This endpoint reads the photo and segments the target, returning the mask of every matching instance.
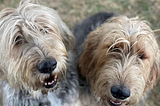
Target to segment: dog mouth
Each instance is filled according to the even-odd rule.
[[[58,76],[56,75],[50,75],[49,77],[44,79],[44,81],[42,81],[43,85],[43,87],[48,88],[46,89],[53,88],[57,83]]]
[[[107,102],[111,105],[109,106],[121,106],[122,102],[117,100],[110,100]]]

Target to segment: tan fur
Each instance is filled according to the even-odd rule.
[[[87,78],[87,79],[91,84],[91,88],[95,95],[101,98],[105,106],[109,106],[108,101],[111,100],[116,100],[110,93],[111,86],[118,84],[125,84],[130,89],[131,93],[130,97],[122,101],[122,106],[129,105],[134,105],[138,103],[143,95],[156,84],[158,78],[159,68],[159,49],[153,32],[148,25],[147,22],[141,20],[137,18],[128,18],[125,16],[119,16],[112,18],[106,22],[100,27],[98,27],[95,31],[91,32],[84,46],[84,51],[81,56],[79,61],[79,65],[82,75]]]

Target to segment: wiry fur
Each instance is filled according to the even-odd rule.
[[[81,43],[80,47],[77,43],[75,48],[78,48],[80,52],[80,56],[77,51],[77,53],[79,60],[79,70],[83,76],[81,79],[82,86],[80,94],[80,100],[81,104],[88,104],[89,106],[98,105],[110,106],[109,102],[110,100],[115,101],[121,102],[121,105],[116,105],[119,106],[134,105],[138,104],[141,99],[146,93],[150,89],[156,84],[158,78],[159,68],[159,49],[153,32],[148,25],[146,21],[141,20],[138,18],[129,18],[125,16],[118,16],[114,17],[107,13],[99,13],[95,15],[88,18],[74,28],[75,29],[74,33],[76,40],[80,37],[84,38]],[[110,90],[113,85],[124,85],[129,88],[131,93],[130,97],[124,100],[119,100],[113,97]],[[107,14],[111,17],[106,17],[107,21],[102,24],[103,25],[96,26],[96,22],[97,23],[101,22],[101,19],[96,17],[107,16]],[[90,26],[92,26],[94,30],[87,31],[86,33],[82,33]],[[82,50],[82,45],[84,47]]]
[[[59,106],[66,105],[70,106],[74,105],[75,100],[78,96],[78,92],[76,92],[78,85],[78,77],[76,72],[74,69],[74,63],[73,59],[74,57],[70,51],[70,55],[67,53],[73,48],[74,44],[74,37],[67,26],[65,24],[60,18],[55,10],[39,4],[31,2],[31,0],[22,0],[18,8],[16,9],[12,8],[8,8],[4,9],[0,12],[0,69],[0,76],[3,92],[3,106],[37,106],[45,104],[53,106]],[[48,74],[40,73],[37,69],[37,67],[41,61],[48,57],[52,57],[57,60],[57,65],[55,69],[52,73]],[[51,75],[58,75],[57,84],[52,88],[48,89],[43,87],[43,80]],[[67,62],[69,63],[67,66]]]

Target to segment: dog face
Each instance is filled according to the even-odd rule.
[[[144,21],[141,21],[137,18],[133,18],[129,19],[124,16],[119,16],[113,18],[109,20],[100,27],[95,30],[96,31],[91,32],[84,46],[84,51],[81,56],[79,61],[79,65],[81,70],[82,75],[86,77],[91,84],[91,88],[96,95],[101,98],[105,106],[118,106],[133,105],[137,104],[145,92],[155,84],[157,80],[159,67],[158,65],[159,55],[158,46],[154,37],[154,33]]]
[[[64,78],[66,71],[66,65],[68,58],[68,52],[73,46],[74,42],[74,38],[72,34],[67,27],[62,21],[56,12],[52,9],[35,3],[32,3],[28,0],[24,2],[22,1],[17,9],[8,8],[1,11],[0,16],[0,43],[1,47],[0,58],[0,67],[1,79],[7,81],[11,87],[16,88],[21,88],[29,90],[41,90],[46,91],[55,89],[63,76]]]

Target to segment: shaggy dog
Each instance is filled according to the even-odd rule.
[[[78,56],[79,62],[79,70],[82,76],[80,82],[81,86],[80,97],[80,103],[84,105],[93,106],[101,106],[99,105],[108,106],[126,106],[134,105],[138,104],[141,99],[145,96],[146,92],[156,84],[158,78],[159,64],[159,48],[157,43],[153,32],[148,25],[146,21],[140,20],[138,17],[134,18],[129,18],[125,16],[116,16],[111,13],[99,13],[86,19],[81,23],[74,27],[73,31],[77,41],[76,42],[75,51]]]
[[[74,105],[78,96],[78,76],[76,70],[75,72],[74,59],[73,61],[74,55],[70,51],[74,45],[74,37],[68,28],[58,15],[55,10],[39,4],[30,0],[24,0],[20,2],[18,9],[10,8],[3,9],[0,13],[0,78],[2,86],[3,92],[3,106],[40,106],[44,105],[51,106],[70,106]]]

